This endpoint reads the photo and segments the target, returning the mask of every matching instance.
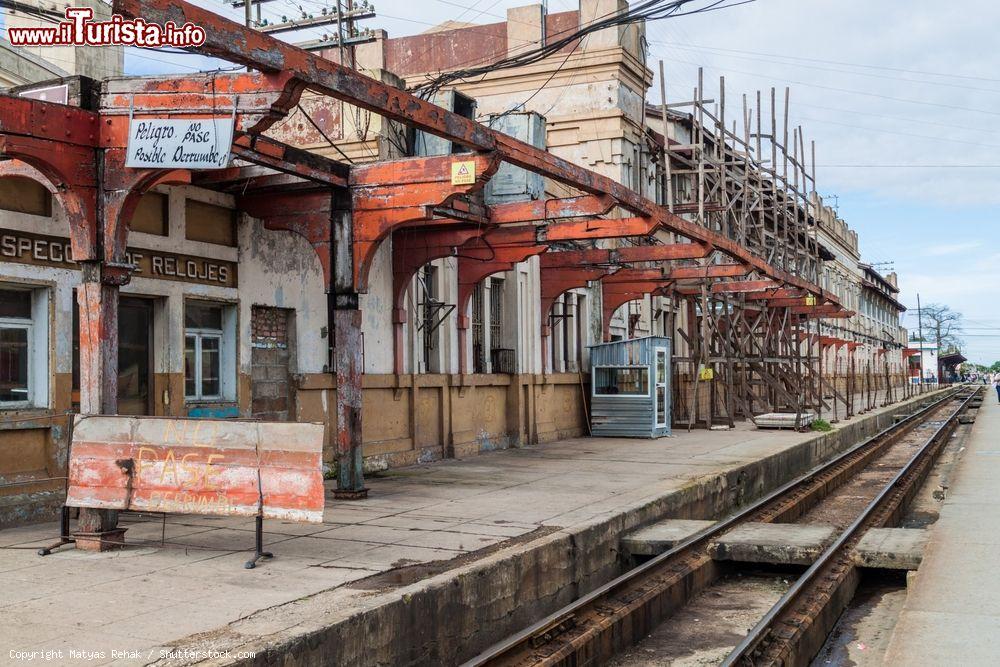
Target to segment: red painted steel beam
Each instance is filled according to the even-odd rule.
[[[794,298],[801,299],[806,296],[806,291],[798,289],[778,288],[780,289],[772,289],[759,292],[749,293],[744,296],[747,301],[761,300],[759,301],[768,301],[775,298]]]
[[[616,311],[625,304],[635,300],[644,299],[646,295],[655,292],[664,286],[658,282],[634,283],[619,285],[606,283],[602,280],[603,287],[602,306],[602,329],[604,342],[610,341],[610,323]]]
[[[474,291],[479,283],[491,275],[512,270],[517,264],[546,251],[549,246],[531,242],[534,232],[532,227],[503,227],[493,230],[483,237],[474,239],[461,248],[458,260],[458,272],[457,325],[459,360],[459,372],[463,374],[468,372],[468,338],[467,333],[470,323],[468,313],[468,306]],[[526,236],[526,232],[530,232],[531,236]]]
[[[555,267],[540,271],[540,294],[541,332],[543,356],[543,369],[551,369],[550,351],[548,341],[551,332],[550,319],[551,310],[555,300],[564,293],[572,289],[586,287],[590,281],[597,280],[614,271],[610,268],[575,267]],[[546,253],[542,258],[551,255]],[[563,253],[550,253],[554,255]]]
[[[566,221],[535,225],[504,226],[492,230],[481,238],[472,240],[460,249],[458,264],[459,291],[457,304],[460,372],[467,373],[467,330],[469,325],[468,304],[476,285],[488,276],[513,269],[516,264],[541,253],[544,261],[556,253],[546,253],[548,242],[592,239],[595,232],[600,234],[599,238],[626,237],[648,232],[648,221],[639,217],[611,220]],[[543,316],[543,329],[547,330],[548,325]]]
[[[69,145],[93,148],[98,147],[101,130],[99,115],[94,112],[76,107],[37,100],[29,98],[0,95],[0,117],[2,124],[0,131],[5,135],[15,135],[53,141]]]
[[[632,246],[615,249],[617,260],[621,262],[636,262],[693,259],[703,258],[710,254],[713,249],[711,245],[700,243],[674,243],[676,244]]]
[[[606,215],[615,205],[614,200],[606,196],[586,195],[584,196],[555,199],[546,199],[495,205],[489,207],[490,221],[497,223],[530,222],[566,218]]]
[[[170,20],[180,26],[189,21],[206,29],[206,43],[196,50],[270,73],[287,72],[313,90],[473,149],[496,152],[507,162],[553,179],[587,193],[610,198],[620,206],[638,215],[655,219],[662,227],[696,241],[704,242],[774,279],[822,296],[828,295],[818,286],[770,265],[734,241],[671,213],[620,183],[430,103],[411,94],[365,76],[355,71],[224,18],[210,11],[179,0],[114,0],[114,11],[128,18],[142,18],[148,22],[164,24]]]
[[[237,198],[237,207],[252,216],[261,220],[266,229],[288,231],[303,237],[317,254],[324,276],[324,285],[329,286],[332,280],[331,252],[332,244],[332,228],[331,224],[332,202],[331,192],[325,189],[307,191],[275,192],[245,195]]]
[[[548,253],[541,258],[542,268],[573,267],[585,264],[599,264],[603,265],[650,261],[661,261],[700,258],[705,256],[711,251],[706,245],[695,243],[639,246],[605,249],[588,249]]]
[[[121,78],[108,81],[101,97],[101,114],[112,118],[102,129],[102,147],[123,147],[127,145],[128,115],[140,117],[147,114],[154,117],[169,113],[171,117],[226,116],[236,110],[236,130],[256,134],[266,131],[275,123],[286,117],[299,102],[306,85],[292,73],[286,71],[271,73],[260,72],[212,73]]]
[[[766,301],[768,307],[787,307],[806,306],[805,297],[798,297],[796,298],[771,298]]]
[[[244,134],[235,138],[232,145],[232,152],[234,156],[255,164],[272,168],[277,171],[301,177],[301,178],[334,187],[347,187],[350,169],[347,165],[311,152],[296,148],[259,135],[250,135]]]
[[[192,184],[219,191],[233,191],[243,194],[255,194],[263,191],[279,189],[286,192],[292,190],[308,190],[317,188],[315,182],[309,181],[297,176],[258,165],[232,167],[216,170],[192,173]]]
[[[713,265],[694,267],[676,267],[671,270],[671,278],[677,280],[706,278],[735,277],[746,276],[749,272],[749,268],[741,264],[713,264]]]
[[[797,306],[790,308],[790,312],[795,315],[825,318],[848,318],[854,315],[854,312],[842,308],[842,306],[831,304],[816,306]]]
[[[713,294],[726,293],[736,293],[755,292],[779,286],[772,281],[768,280],[753,280],[751,281],[737,281],[720,283],[716,283],[711,286],[711,291]]]
[[[402,229],[393,234],[392,252],[393,256],[393,302],[392,319],[394,335],[394,373],[403,374],[404,327],[406,320],[405,294],[414,276],[421,267],[436,259],[460,255],[459,248],[471,240],[480,237],[485,230],[478,227],[459,227],[451,224],[441,227]]]
[[[126,252],[129,229],[132,217],[142,195],[159,184],[190,184],[190,171],[174,169],[125,168],[126,148],[109,148],[102,151],[102,175],[98,192],[100,199],[100,214],[97,224],[103,237],[102,279],[120,285],[127,284],[131,276],[131,266],[128,262]]]
[[[602,283],[606,285],[632,283],[658,282],[664,284],[673,280],[673,270],[667,270],[664,268],[642,269],[627,268],[618,271],[602,278]]]
[[[77,261],[98,260],[98,224],[97,219],[98,199],[97,175],[95,149],[77,144],[68,144],[54,140],[15,135],[1,134],[4,130],[0,128],[0,157],[20,161],[43,175],[48,182],[46,186],[55,189],[66,214],[70,230],[70,239],[73,257]]]
[[[404,225],[432,220],[435,208],[446,207],[457,198],[479,191],[499,166],[498,156],[491,154],[442,156],[385,161],[356,166],[351,169],[350,182],[353,205],[353,220],[354,286],[361,291],[367,290],[368,272],[378,246],[393,230]],[[451,181],[451,164],[457,161],[474,161],[476,181],[468,185],[454,185]]]
[[[570,221],[545,225],[540,225],[543,231],[544,239],[549,242],[573,240],[600,239],[649,236],[656,229],[656,222],[647,218],[635,217],[609,219],[593,219],[577,221]]]
[[[58,188],[41,172],[27,163],[16,159],[7,159],[0,162],[0,178],[9,177],[18,177],[27,178],[40,184],[48,190],[50,194],[57,195],[59,192]]]

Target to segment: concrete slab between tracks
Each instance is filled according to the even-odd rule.
[[[853,551],[853,561],[858,567],[915,571],[920,565],[928,538],[928,531],[924,529],[906,528],[874,528],[867,531],[856,544]]]
[[[213,664],[455,664],[620,574],[624,563],[619,541],[625,534],[665,518],[717,519],[893,422],[896,413],[913,411],[912,402],[902,402],[843,421],[829,434],[761,431],[743,425],[731,431],[696,431],[656,440],[582,438],[396,470],[370,480],[371,498],[360,502],[328,501],[323,525],[265,522],[265,542],[276,558],[249,572],[241,566],[253,541],[253,520],[182,516],[160,519],[127,517],[129,548],[117,553],[94,554],[67,549],[41,559],[33,551],[57,532],[55,524],[0,531],[0,662],[21,662],[13,652],[62,650],[65,664],[191,664],[210,655]],[[76,659],[69,651],[92,652]]]
[[[908,581],[907,597],[887,650],[884,664],[902,667],[917,665],[997,665],[1000,630],[1000,579],[996,574],[996,555],[1000,545],[1000,496],[997,492],[997,481],[1000,477],[1000,411],[995,392],[987,387],[984,401],[966,443],[966,448],[951,475],[951,484],[940,510],[939,518],[928,530],[928,542],[918,570]]]
[[[764,563],[780,565],[811,565],[816,559],[836,538],[835,526],[800,524],[759,523],[744,523],[710,543],[708,552],[714,559],[753,563]]]

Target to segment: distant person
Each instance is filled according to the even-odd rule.
[[[996,389],[998,397],[998,403],[1000,403],[1000,372],[998,372],[993,375],[992,380],[992,386]]]

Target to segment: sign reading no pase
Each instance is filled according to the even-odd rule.
[[[235,121],[230,117],[174,120],[170,119],[132,119],[130,123],[126,167],[137,168],[161,168],[216,169],[226,167],[229,161]]]
[[[323,425],[308,423],[76,415],[70,453],[66,506],[74,507],[225,516],[258,516],[289,521],[322,522],[325,495],[322,474]]]

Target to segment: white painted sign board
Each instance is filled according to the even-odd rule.
[[[126,163],[126,167],[137,168],[156,168],[217,169],[226,167],[229,163],[234,127],[234,119],[229,116],[201,119],[131,119],[130,124]]]

